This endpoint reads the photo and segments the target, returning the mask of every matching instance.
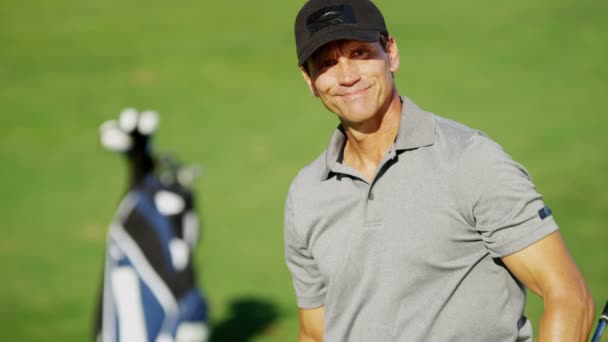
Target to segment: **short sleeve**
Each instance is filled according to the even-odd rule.
[[[296,295],[298,307],[304,309],[310,309],[319,307],[324,305],[326,287],[317,264],[308,248],[307,244],[301,239],[296,230],[295,210],[290,189],[290,193],[287,198],[285,208],[285,223],[284,230],[285,252],[286,263],[291,274]]]
[[[558,229],[549,209],[545,205],[540,194],[536,190],[531,178],[526,169],[506,154],[500,146],[485,136],[479,133],[472,137],[464,158],[466,170],[469,175],[467,184],[472,191],[471,204],[475,225],[491,255],[495,257],[503,257],[516,252],[538,241]]]

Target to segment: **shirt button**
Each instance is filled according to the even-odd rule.
[[[368,200],[374,200],[374,195],[371,191],[368,196]]]

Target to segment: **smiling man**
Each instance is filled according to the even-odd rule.
[[[399,68],[399,51],[394,38],[389,35],[382,15],[375,5],[365,0],[312,0],[305,4],[296,18],[295,29],[299,66],[312,94],[320,99],[326,108],[337,115],[340,124],[322,155],[301,171],[291,185],[286,203],[285,222],[285,249],[287,264],[292,275],[299,309],[301,341],[530,341],[533,335],[531,324],[523,314],[526,287],[543,297],[545,307],[538,332],[540,341],[586,341],[593,319],[593,304],[584,280],[568,252],[549,209],[543,202],[526,170],[481,132],[425,111],[397,91],[393,75]]]

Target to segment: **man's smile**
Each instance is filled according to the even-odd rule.
[[[352,99],[365,95],[367,91],[371,88],[371,85],[370,85],[363,88],[357,90],[344,92],[337,95],[347,99]]]

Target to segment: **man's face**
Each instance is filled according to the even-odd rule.
[[[356,126],[382,114],[387,110],[394,90],[393,72],[397,71],[399,64],[399,58],[397,46],[393,39],[388,37],[386,52],[379,42],[368,42],[349,40],[342,40],[329,43],[320,48],[307,62],[308,72],[302,67],[302,72],[313,94],[321,99],[326,108],[339,116],[343,123]]]

